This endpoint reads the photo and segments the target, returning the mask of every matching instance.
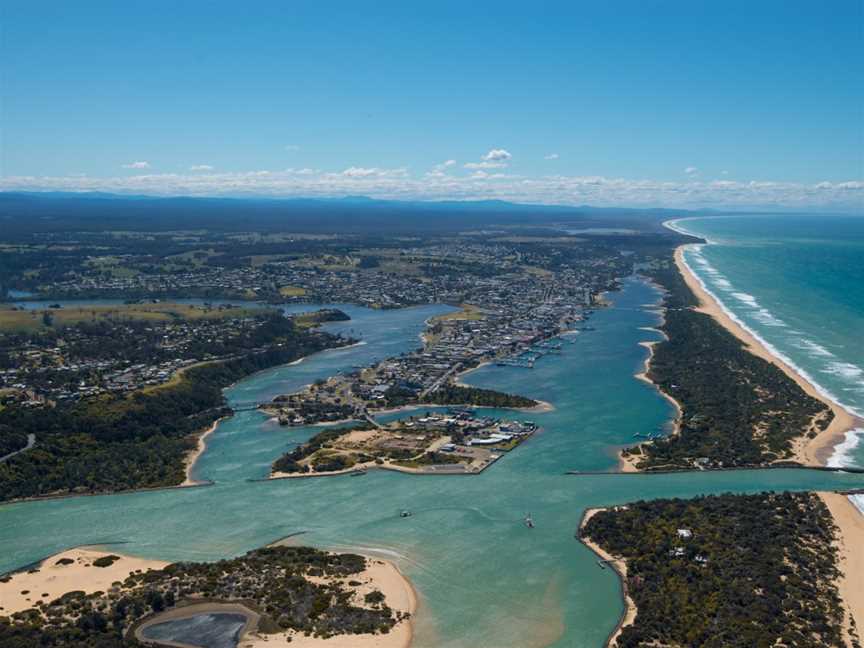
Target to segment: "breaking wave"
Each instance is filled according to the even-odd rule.
[[[864,395],[864,368],[842,360],[829,349],[810,339],[799,330],[791,329],[786,323],[760,304],[756,297],[735,287],[703,254],[704,244],[697,244],[688,247],[683,259],[684,264],[727,316],[758,340],[770,353],[811,384],[822,397],[841,406],[855,416],[864,418],[863,407],[858,407],[859,395]],[[810,372],[796,364],[788,355],[769,342],[745,322],[745,318],[764,327],[784,328],[784,335],[777,342],[800,350],[816,364]],[[864,429],[859,428],[848,432],[846,438],[837,447],[830,460],[835,467],[854,466],[853,449],[859,448]],[[855,405],[844,402],[834,393],[814,378],[814,374],[832,376],[837,392],[844,395],[844,400],[851,400]],[[728,295],[740,314],[734,312],[718,294]],[[674,223],[667,223],[668,227],[683,234],[696,235],[681,227],[673,227]],[[864,496],[860,501],[864,507]]]

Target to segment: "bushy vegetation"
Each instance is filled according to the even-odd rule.
[[[533,407],[537,405],[537,401],[523,396],[499,392],[494,390],[456,385],[445,385],[428,395],[424,401],[431,404],[450,405],[486,406],[504,408],[522,408]]]
[[[272,464],[273,471],[286,473],[307,472],[311,470],[309,466],[298,462],[311,456],[323,448],[329,443],[355,430],[367,430],[373,427],[370,423],[359,423],[347,428],[326,429],[313,436],[304,443],[283,455]],[[328,461],[315,462],[314,469],[318,472],[323,472],[343,469],[350,466],[347,462],[345,457],[327,457]]]
[[[661,328],[668,339],[655,345],[648,376],[663,391],[675,399],[682,408],[679,434],[640,446],[644,457],[638,464],[642,469],[687,468],[697,464],[712,468],[764,465],[790,457],[793,440],[804,435],[814,435],[831,421],[831,411],[825,404],[809,396],[778,367],[750,353],[739,340],[709,316],[691,309],[696,300],[675,266],[670,263],[650,271],[650,277],[667,289],[665,321]]]
[[[37,433],[37,446],[0,464],[0,501],[57,493],[98,492],[181,484],[185,477],[184,457],[196,444],[193,434],[229,413],[222,392],[223,388],[257,371],[289,362],[322,349],[343,344],[346,340],[318,331],[305,331],[295,327],[290,320],[280,317],[256,331],[255,343],[259,348],[234,359],[188,368],[179,380],[156,389],[116,395],[107,394],[70,404],[36,409],[10,406],[0,412],[0,434],[7,429],[18,434]]]
[[[627,590],[638,610],[634,623],[624,628],[616,644],[621,648],[652,645],[718,648],[789,646],[812,648],[845,645],[841,634],[844,612],[835,582],[838,573],[834,523],[825,505],[815,494],[767,493],[756,495],[729,495],[702,497],[692,500],[670,499],[636,503],[596,513],[580,532],[612,555],[627,560]]]
[[[172,607],[184,600],[238,601],[253,606],[262,616],[258,631],[280,632],[290,630],[322,637],[361,633],[387,633],[407,615],[389,609],[382,594],[366,595],[367,608],[353,604],[353,590],[342,583],[345,578],[358,575],[366,569],[366,558],[353,554],[333,554],[306,547],[270,547],[256,550],[238,558],[211,563],[177,563],[160,570],[131,575],[122,585],[88,595],[83,592],[70,592],[55,600],[0,620],[0,648],[22,648],[26,646],[41,646],[61,648],[128,648],[142,645],[131,638],[126,638],[129,628],[145,617]]]

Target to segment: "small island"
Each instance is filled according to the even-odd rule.
[[[507,421],[491,417],[483,417],[468,409],[454,409],[446,413],[427,413],[423,416],[414,416],[385,425],[369,422],[345,428],[329,429],[321,432],[274,462],[270,478],[282,478],[335,475],[348,473],[359,475],[368,469],[379,468],[419,474],[478,474],[531,436],[539,429],[530,421]]]

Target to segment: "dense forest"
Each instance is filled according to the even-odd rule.
[[[716,648],[743,648],[781,646],[816,648],[844,645],[841,631],[845,615],[835,582],[838,572],[834,522],[826,506],[816,495],[807,493],[765,493],[757,495],[728,495],[704,497],[691,500],[671,499],[639,502],[598,512],[590,518],[580,533],[611,554],[627,561],[627,590],[638,610],[634,623],[624,627],[616,643],[621,648],[653,645]]]
[[[831,411],[825,404],[805,394],[799,386],[776,366],[750,353],[740,341],[708,315],[692,310],[697,301],[675,266],[668,262],[645,272],[667,291],[664,301],[665,321],[661,327],[667,339],[655,345],[648,376],[661,390],[675,399],[682,408],[679,434],[647,443],[623,453],[643,456],[637,464],[642,469],[690,468],[696,465],[711,468],[764,465],[790,457],[793,440],[806,434],[812,436],[831,422]]]
[[[0,411],[0,434],[10,433],[18,443],[22,434],[37,433],[37,446],[0,464],[0,501],[51,494],[113,491],[180,484],[185,476],[185,456],[195,445],[194,434],[229,412],[221,390],[234,382],[257,371],[289,362],[323,349],[346,344],[345,339],[316,330],[310,331],[294,326],[290,320],[281,317],[281,321],[256,331],[256,344],[268,344],[265,349],[225,361],[194,366],[184,371],[180,379],[153,390],[142,390],[126,394],[108,394],[54,407],[32,408],[9,406]]]
[[[130,630],[142,619],[188,600],[242,601],[255,607],[262,615],[257,628],[260,633],[269,634],[292,630],[325,638],[337,635],[364,633],[387,633],[407,615],[390,609],[383,594],[374,590],[365,596],[365,606],[352,603],[353,590],[337,580],[358,576],[367,568],[367,558],[354,554],[334,554],[307,547],[270,547],[253,551],[241,557],[212,563],[175,563],[165,568],[131,575],[118,587],[88,595],[81,591],[73,591],[35,608],[0,619],[0,648],[20,648],[35,646],[58,648],[130,648],[144,645],[132,639]]]

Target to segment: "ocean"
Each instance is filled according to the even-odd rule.
[[[685,253],[686,263],[729,314],[816,387],[818,391],[859,417],[864,418],[864,216],[846,216],[825,214],[803,215],[766,215],[762,214],[680,219],[668,223],[671,228],[705,238],[708,244],[689,248]],[[864,467],[864,428],[848,432],[845,440],[836,448],[828,464],[837,467]],[[864,511],[864,497],[853,500]]]

